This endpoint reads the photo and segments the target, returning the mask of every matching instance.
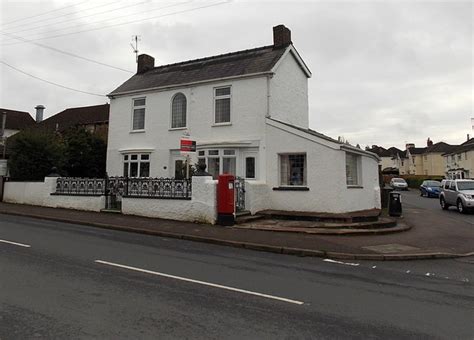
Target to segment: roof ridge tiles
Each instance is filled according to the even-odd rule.
[[[151,69],[144,73],[149,73],[154,71],[155,70],[163,68],[175,66],[179,66],[192,63],[201,62],[218,58],[231,56],[244,53],[249,52],[257,51],[271,48],[274,49],[276,48],[272,45],[268,45],[264,46],[248,49],[231,52],[216,55],[205,57],[183,61],[175,63],[173,63],[157,66]],[[278,48],[279,49],[282,47]]]

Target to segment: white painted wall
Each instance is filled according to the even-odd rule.
[[[105,207],[105,196],[79,196],[51,195],[51,193],[55,192],[56,184],[56,177],[48,177],[42,182],[5,182],[3,201],[9,203],[25,204],[59,208],[63,208],[90,211],[99,211]]]
[[[210,177],[192,177],[192,200],[160,199],[138,198],[122,198],[122,213],[124,214],[176,220],[214,224],[216,220],[216,190],[217,182]]]
[[[185,130],[170,130],[171,108],[172,97],[180,91],[187,97],[187,130],[191,136],[198,144],[252,141],[259,141],[263,134],[267,103],[267,81],[265,77],[228,81],[151,93],[135,96],[127,96],[111,99],[107,161],[107,172],[111,175],[123,175],[122,155],[119,151],[130,150],[151,150],[150,175],[154,177],[169,177],[173,175],[169,166],[170,150],[179,150],[179,142]],[[218,86],[230,85],[232,89],[231,110],[231,125],[213,126],[214,118],[214,100],[213,89]],[[145,132],[135,133],[131,132],[132,98],[146,97]]]
[[[302,127],[309,127],[308,79],[298,63],[290,51],[279,63],[274,76],[270,80],[270,117]]]
[[[362,155],[360,164],[361,176],[361,188],[348,188],[346,184],[345,161],[345,151],[340,149],[340,144],[322,139],[300,132],[295,129],[287,129],[281,124],[270,122],[267,126],[266,132],[267,184],[269,188],[267,199],[267,206],[272,209],[282,210],[324,212],[338,213],[370,209],[375,208],[380,208],[380,203],[378,175],[378,160],[368,155]],[[307,186],[310,191],[276,191],[271,188],[279,186],[279,153],[300,153],[306,153],[307,165]]]
[[[257,213],[256,212],[268,209],[273,209],[268,198],[271,189],[264,181],[259,181],[247,180],[245,184],[245,208],[253,214]]]

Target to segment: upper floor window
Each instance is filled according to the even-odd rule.
[[[214,109],[215,119],[214,124],[231,123],[231,86],[226,87],[214,88]]]
[[[172,128],[182,128],[186,127],[186,123],[187,101],[185,95],[181,93],[177,93],[173,98],[172,103],[171,127]]]
[[[137,99],[133,99],[133,103],[132,124],[132,130],[144,130],[145,128],[145,113],[146,99],[144,98],[135,98]]]

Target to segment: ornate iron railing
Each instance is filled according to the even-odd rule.
[[[236,177],[234,182],[235,184],[235,204],[236,210],[237,212],[244,211],[245,209],[245,179],[240,177]]]
[[[104,195],[105,191],[105,179],[89,178],[75,178],[61,177],[57,179],[56,185],[56,189],[55,194],[60,195],[97,196]]]
[[[66,177],[61,177],[57,179],[55,195],[81,195],[85,196],[90,195],[105,195],[108,197],[116,197],[120,202],[120,197],[157,198],[170,199],[191,199],[192,191],[191,179],[157,178],[138,178],[116,177],[108,177],[104,179],[70,178]]]
[[[158,178],[136,178],[114,177],[109,177],[107,187],[110,191],[125,197],[153,198],[172,199],[191,199],[192,191],[191,179]]]

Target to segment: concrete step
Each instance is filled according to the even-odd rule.
[[[318,225],[320,226],[315,225],[311,227],[297,227],[295,226],[291,227],[279,225],[274,225],[262,224],[258,222],[254,223],[248,223],[244,225],[236,225],[233,227],[243,229],[258,230],[274,232],[286,232],[312,234],[333,235],[353,235],[376,234],[380,234],[404,231],[408,230],[411,228],[403,223],[397,225],[396,221],[392,222],[379,223],[375,225],[359,225],[356,227],[349,225],[340,225],[337,228]]]
[[[380,213],[381,211],[377,209],[370,209],[372,210],[358,211],[347,213],[324,213],[316,212],[294,211],[270,210],[265,210],[257,212],[258,215],[263,215],[270,219],[282,220],[301,221],[326,222],[329,223],[352,223],[375,222],[379,219]]]
[[[254,222],[254,221],[263,219],[266,216],[258,215],[252,215],[248,214],[250,215],[237,215],[235,221],[236,224],[241,224]]]
[[[122,213],[121,210],[117,209],[101,209],[100,212],[109,213],[120,214]]]

